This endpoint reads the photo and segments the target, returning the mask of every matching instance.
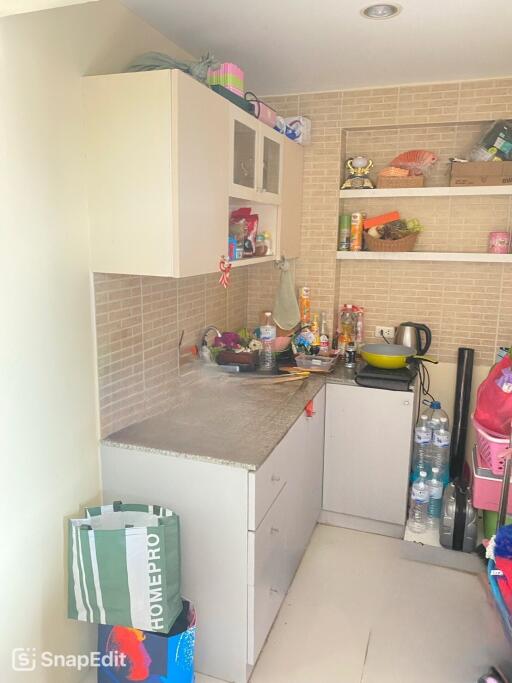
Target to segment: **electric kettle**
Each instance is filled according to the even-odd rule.
[[[395,337],[395,343],[413,348],[416,354],[421,356],[425,355],[430,347],[432,339],[432,334],[430,328],[423,324],[411,322],[404,322],[398,326]],[[424,343],[422,343],[422,333],[424,333]]]

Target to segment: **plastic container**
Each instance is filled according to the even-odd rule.
[[[498,511],[483,510],[483,516],[484,538],[490,539],[496,532],[496,528],[498,515]],[[506,517],[506,524],[512,524],[512,517]]]
[[[260,340],[262,344],[262,348],[260,352],[260,371],[265,372],[273,372],[276,366],[276,362],[273,347],[274,340],[276,339],[276,328],[272,323],[272,312],[265,312],[266,319],[265,324],[260,326]]]
[[[310,287],[305,286],[300,289],[299,296],[299,301],[300,319],[301,325],[308,325],[311,320],[311,308],[310,291]]]
[[[431,457],[431,464],[432,468],[436,467],[439,471],[439,476],[443,484],[447,484],[449,480],[449,462],[451,433],[446,429],[447,423],[447,418],[441,416],[440,421],[440,429],[433,429],[432,434],[432,441],[430,449]]]
[[[490,589],[496,606],[503,624],[504,630],[507,638],[512,645],[512,616],[508,610],[501,593],[495,573],[496,571],[496,566],[494,560],[489,560],[487,567],[488,577]]]
[[[423,470],[429,473],[431,466],[431,456],[430,449],[432,437],[432,431],[427,425],[427,415],[421,415],[419,424],[415,429],[413,452],[412,481],[414,481],[419,478],[419,473]]]
[[[446,418],[446,429],[449,430],[449,420],[446,412],[442,409],[440,401],[432,401],[427,408],[423,409],[422,414],[426,414],[428,418],[428,426],[434,431],[438,430],[441,425],[441,418]]]
[[[424,533],[427,528],[428,505],[429,501],[429,493],[427,483],[427,475],[426,471],[422,470],[418,479],[412,485],[411,489],[408,526],[413,533]]]
[[[510,233],[505,231],[493,231],[489,233],[488,253],[508,254],[510,250]]]
[[[504,470],[505,452],[509,446],[509,439],[492,435],[480,425],[472,414],[472,420],[476,435],[476,440],[479,458],[483,465],[491,470],[494,475],[502,475]]]
[[[472,484],[473,498],[473,502],[475,507],[482,510],[498,511],[502,485],[502,477],[493,473],[480,459],[478,448],[474,447],[472,457],[472,470],[473,480]],[[512,486],[509,493],[507,508],[507,513],[512,514]]]
[[[344,353],[347,345],[352,342],[355,342],[357,337],[357,317],[352,304],[344,304],[340,310],[339,325],[339,331],[338,348],[340,353]]]
[[[326,372],[330,372],[333,370],[337,360],[337,356],[329,357],[319,355],[313,356],[302,354],[296,354],[295,360],[298,367],[306,369],[314,369]]]
[[[439,524],[441,514],[443,491],[444,487],[439,475],[439,470],[435,465],[432,469],[432,473],[431,477],[427,482],[429,497],[427,517],[427,526],[434,527]]]

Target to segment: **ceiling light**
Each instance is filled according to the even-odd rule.
[[[391,4],[376,4],[367,7],[360,11],[362,15],[367,18],[380,20],[383,19],[388,19],[398,15],[402,9],[399,5]]]

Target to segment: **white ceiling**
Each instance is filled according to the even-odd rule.
[[[381,21],[364,19],[359,13],[372,0],[121,0],[127,6],[184,49],[197,56],[211,49],[218,59],[238,63],[246,72],[246,85],[260,94],[288,93],[478,78],[512,75],[512,0],[401,0],[403,11],[395,18]]]
[[[0,0],[0,18],[11,15],[44,10],[75,4],[81,4],[98,0]]]

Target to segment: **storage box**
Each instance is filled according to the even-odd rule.
[[[476,446],[472,454],[472,478],[473,504],[475,508],[482,510],[498,511],[502,485],[502,477],[495,474],[480,461]],[[507,514],[512,514],[512,485],[509,491],[507,510]]]
[[[418,188],[424,186],[424,175],[400,177],[390,176],[381,176],[379,175],[377,179],[377,188],[380,189],[390,188],[388,189],[409,188]]]
[[[100,662],[97,679],[99,683],[127,683],[131,681],[169,683],[194,683],[194,658],[196,627],[196,617],[194,609],[188,602],[183,601],[184,610],[169,634],[160,634],[119,626],[110,626],[100,625],[99,630],[98,652],[100,653]]]
[[[489,186],[512,185],[512,161],[487,161],[485,162],[452,162],[451,167],[451,173],[450,186]]]

